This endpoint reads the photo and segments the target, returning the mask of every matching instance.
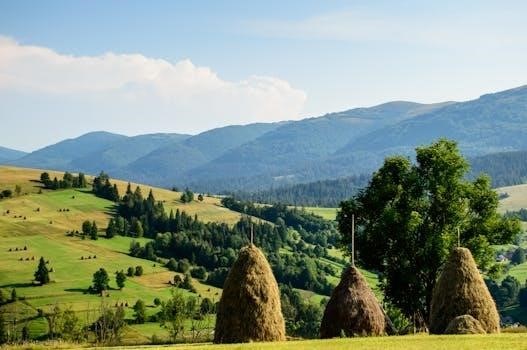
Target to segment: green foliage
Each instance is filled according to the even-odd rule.
[[[299,293],[291,288],[290,286],[280,285],[282,311],[286,325],[286,331],[288,335],[297,336],[305,338],[318,338],[320,322],[322,318],[323,310],[324,305],[318,305],[303,301]]]
[[[179,334],[181,334],[184,330],[184,322],[187,317],[187,313],[186,302],[182,292],[176,289],[173,289],[171,298],[166,302],[161,304],[160,318],[161,322],[161,326],[167,329],[171,337],[172,341],[176,341]]]
[[[339,227],[344,236],[341,244],[351,251],[351,219],[354,214],[359,228],[356,237],[358,257],[365,267],[381,272],[383,277],[381,287],[388,301],[402,310],[405,315],[411,317],[418,315],[423,321],[428,319],[429,307],[438,272],[449,252],[457,243],[457,233],[459,229],[461,245],[470,249],[481,270],[488,270],[495,257],[490,245],[511,242],[520,231],[518,220],[501,217],[497,212],[498,201],[497,194],[491,189],[489,177],[480,177],[471,182],[464,179],[469,166],[460,154],[455,142],[442,139],[429,146],[415,149],[417,161],[414,166],[407,157],[388,157],[365,189],[351,200],[342,203],[338,218]]]
[[[487,280],[485,281],[490,292],[492,296],[496,303],[497,307],[501,309],[515,304],[518,302],[520,293],[521,285],[519,281],[515,278],[511,276],[506,276],[501,283],[501,285],[492,280]]]
[[[4,313],[1,309],[0,311],[0,345],[7,343],[9,338],[6,322],[4,315]]]
[[[138,300],[137,300],[133,307],[134,313],[134,319],[137,324],[143,324],[146,320],[146,307],[144,302],[140,299]]]
[[[184,203],[189,203],[193,201],[194,199],[194,193],[187,188],[182,194],[180,198],[181,202]]]
[[[119,289],[123,289],[125,285],[126,277],[125,273],[122,271],[117,271],[115,279],[116,279],[116,283]]]
[[[514,251],[514,252],[511,258],[511,262],[516,265],[518,265],[524,263],[526,260],[525,252],[523,248],[519,247]]]
[[[93,323],[91,327],[96,336],[97,342],[107,344],[118,344],[121,338],[122,332],[126,324],[124,319],[125,315],[124,307],[120,306],[116,307],[115,309],[109,308],[103,305],[101,312],[101,316]]]
[[[98,238],[98,228],[95,221],[94,220],[91,224],[89,236],[90,236],[90,239],[95,240],[99,239]]]
[[[84,173],[79,173],[77,177],[68,172],[65,172],[62,180],[59,180],[55,177],[52,181],[48,172],[43,172],[40,176],[40,181],[44,186],[44,188],[52,190],[74,188],[83,188],[87,187],[87,182]]]
[[[109,277],[107,271],[103,268],[101,268],[93,274],[93,283],[92,288],[94,292],[99,293],[108,289],[109,285]]]
[[[50,282],[49,271],[47,267],[46,263],[43,257],[41,257],[39,261],[39,263],[37,269],[34,274],[34,280],[41,284],[39,285],[44,285]]]
[[[106,199],[116,202],[120,199],[117,187],[115,184],[112,186],[108,174],[101,172],[98,176],[94,178],[92,188],[93,193],[97,196]]]
[[[135,273],[135,271],[134,267],[128,267],[127,272],[127,276],[129,277],[133,277]]]
[[[205,279],[207,275],[207,271],[204,267],[200,266],[198,267],[192,268],[190,271],[191,276],[198,279]]]
[[[144,271],[142,266],[136,266],[135,269],[135,276],[142,276]]]

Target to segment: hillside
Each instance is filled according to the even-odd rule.
[[[0,289],[5,297],[15,288],[20,300],[2,306],[9,320],[17,318],[19,327],[27,324],[32,338],[40,337],[47,332],[47,322],[39,313],[49,313],[57,304],[63,309],[72,309],[83,322],[92,322],[97,315],[101,306],[101,297],[87,292],[87,288],[92,284],[92,274],[102,266],[110,273],[110,291],[104,300],[108,305],[127,304],[125,310],[128,321],[134,317],[132,307],[138,298],[144,300],[147,306],[147,316],[155,315],[160,308],[152,302],[156,297],[164,301],[170,297],[172,289],[170,283],[178,273],[168,270],[163,264],[168,260],[161,256],[153,261],[130,255],[129,251],[132,241],[144,246],[155,242],[150,238],[119,236],[109,239],[103,237],[109,219],[116,210],[115,203],[95,196],[89,189],[75,188],[56,190],[43,189],[38,180],[43,170],[0,166],[0,189],[12,189],[17,185],[21,187],[21,194],[0,201]],[[180,199],[181,193],[143,185],[139,185],[145,195],[151,191],[167,212],[178,209],[205,222],[226,223],[231,227],[240,221],[242,215],[223,206],[218,198],[204,196],[204,200],[183,204]],[[141,325],[130,324],[125,331],[124,343],[147,343],[153,334],[166,339],[168,333],[156,322],[148,322]],[[205,284],[205,279],[192,278],[192,283],[197,290],[195,294],[184,290],[185,295],[218,301],[221,290],[213,285]],[[341,254],[333,248],[320,264],[333,273],[327,275],[331,283],[336,283],[343,266]],[[49,261],[48,267],[53,269],[51,276],[52,283],[42,286],[31,283],[38,259],[42,256]],[[140,265],[145,273],[141,276],[128,277],[125,288],[118,290],[112,273]],[[84,220],[95,221],[99,229],[99,240],[83,239],[72,231],[80,231]],[[319,304],[323,296],[308,290],[295,289],[305,301]],[[288,260],[296,253],[291,247],[283,247],[280,254]],[[128,182],[113,180],[122,195],[126,192]],[[376,275],[364,272],[375,288],[377,282]],[[50,171],[50,177],[62,178],[62,173]],[[264,224],[263,220],[254,217],[252,222]],[[311,267],[319,275],[318,264]],[[185,252],[199,255],[200,250]],[[309,243],[304,249],[314,249]],[[256,235],[262,229],[257,225]],[[135,188],[138,184],[132,183],[130,187]],[[94,178],[88,177],[89,183]]]

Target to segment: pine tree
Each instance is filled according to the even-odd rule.
[[[45,261],[43,257],[41,257],[39,261],[39,264],[36,271],[34,275],[36,281],[40,283],[42,285],[46,284],[50,282],[49,271],[46,265]]]
[[[97,240],[98,238],[98,228],[94,220],[91,225],[90,236],[91,239],[93,240]]]
[[[106,230],[106,238],[108,238],[109,239],[114,237],[116,233],[116,229],[114,220],[115,219],[111,218],[108,224],[108,226]]]

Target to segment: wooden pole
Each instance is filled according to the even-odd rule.
[[[460,230],[458,226],[457,230],[458,242],[458,249],[460,246]]]
[[[253,243],[253,234],[254,236],[253,231],[253,225],[251,222],[251,246]]]
[[[355,234],[355,217],[353,213],[352,216],[352,257],[351,255],[352,261],[352,266],[355,266],[354,257],[355,259],[355,252],[354,254],[355,248],[354,238]]]

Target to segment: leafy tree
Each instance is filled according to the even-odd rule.
[[[200,306],[201,314],[204,315],[208,314],[212,314],[216,312],[214,302],[213,304],[212,300],[206,297],[204,298],[203,298],[201,303]]]
[[[43,257],[41,257],[39,261],[39,263],[37,269],[34,274],[35,281],[39,282],[41,286],[50,282],[49,271],[46,265],[46,263]]]
[[[1,191],[1,193],[3,198],[10,198],[12,195],[12,191],[8,189]]]
[[[125,273],[122,271],[118,271],[116,274],[116,283],[119,289],[123,289],[125,285],[126,277]]]
[[[527,287],[523,287],[525,288],[521,288],[518,296],[518,300],[522,308],[527,308]]]
[[[207,274],[207,272],[205,268],[201,266],[191,269],[190,273],[192,277],[199,279],[205,279]]]
[[[204,198],[205,197],[201,194],[199,194],[197,198],[198,198],[198,201],[203,202]]]
[[[141,266],[136,266],[135,271],[135,276],[142,276],[143,274],[143,267]]]
[[[178,335],[184,331],[184,322],[187,317],[187,313],[186,302],[182,292],[176,289],[173,289],[171,298],[166,302],[162,304],[160,314],[161,326],[167,329],[174,343],[177,339]]]
[[[109,286],[109,277],[107,271],[103,268],[101,268],[93,274],[93,285],[92,287],[95,292],[100,293],[105,290],[107,290]]]
[[[181,202],[185,203],[189,203],[193,201],[194,199],[194,193],[187,188],[182,194],[180,198]]]
[[[82,237],[85,238],[86,236],[90,236],[92,232],[92,224],[89,220],[85,220],[82,225]]]
[[[119,342],[121,337],[122,332],[126,324],[124,319],[125,313],[123,306],[119,306],[114,310],[103,306],[101,311],[101,315],[94,323],[91,327],[95,334],[97,341],[100,343],[114,344]]]
[[[71,341],[81,341],[82,335],[81,324],[76,312],[70,309],[69,309],[62,312],[61,327],[61,334],[62,338]]]
[[[15,288],[14,287],[11,291],[11,302],[14,302],[18,300],[17,293]]]
[[[516,265],[524,263],[526,261],[525,250],[520,247],[518,247],[514,252],[511,258],[511,262]]]
[[[137,300],[133,307],[134,313],[135,322],[139,324],[141,324],[145,323],[146,319],[146,310],[145,303],[140,299],[138,300]]]
[[[22,341],[28,341],[30,337],[30,334],[28,324],[24,325],[22,329],[21,334]]]
[[[344,236],[342,244],[351,252],[351,227],[353,214],[359,226],[356,240],[358,244],[357,257],[364,266],[380,272],[383,276],[381,286],[387,301],[402,310],[405,315],[414,317],[424,323],[428,319],[429,307],[438,272],[452,248],[457,245],[457,233],[459,229],[461,245],[470,248],[481,270],[487,270],[495,258],[490,244],[511,242],[520,231],[518,220],[504,218],[497,213],[498,200],[497,195],[491,188],[489,178],[482,176],[471,182],[464,178],[469,166],[460,154],[455,142],[442,139],[429,146],[416,148],[417,162],[413,165],[408,158],[399,156],[387,158],[382,166],[374,175],[367,187],[352,199],[342,203],[338,218],[339,229]]]
[[[127,272],[127,276],[130,277],[134,276],[135,272],[135,271],[134,267],[128,267]]]
[[[131,234],[135,237],[143,237],[144,233],[144,231],[142,225],[140,221],[136,219],[137,220],[133,220],[130,229]]]
[[[192,279],[191,275],[188,273],[186,273],[184,277],[183,281],[180,286],[182,288],[188,290],[192,292],[196,292],[196,290],[194,286],[193,287]]]

